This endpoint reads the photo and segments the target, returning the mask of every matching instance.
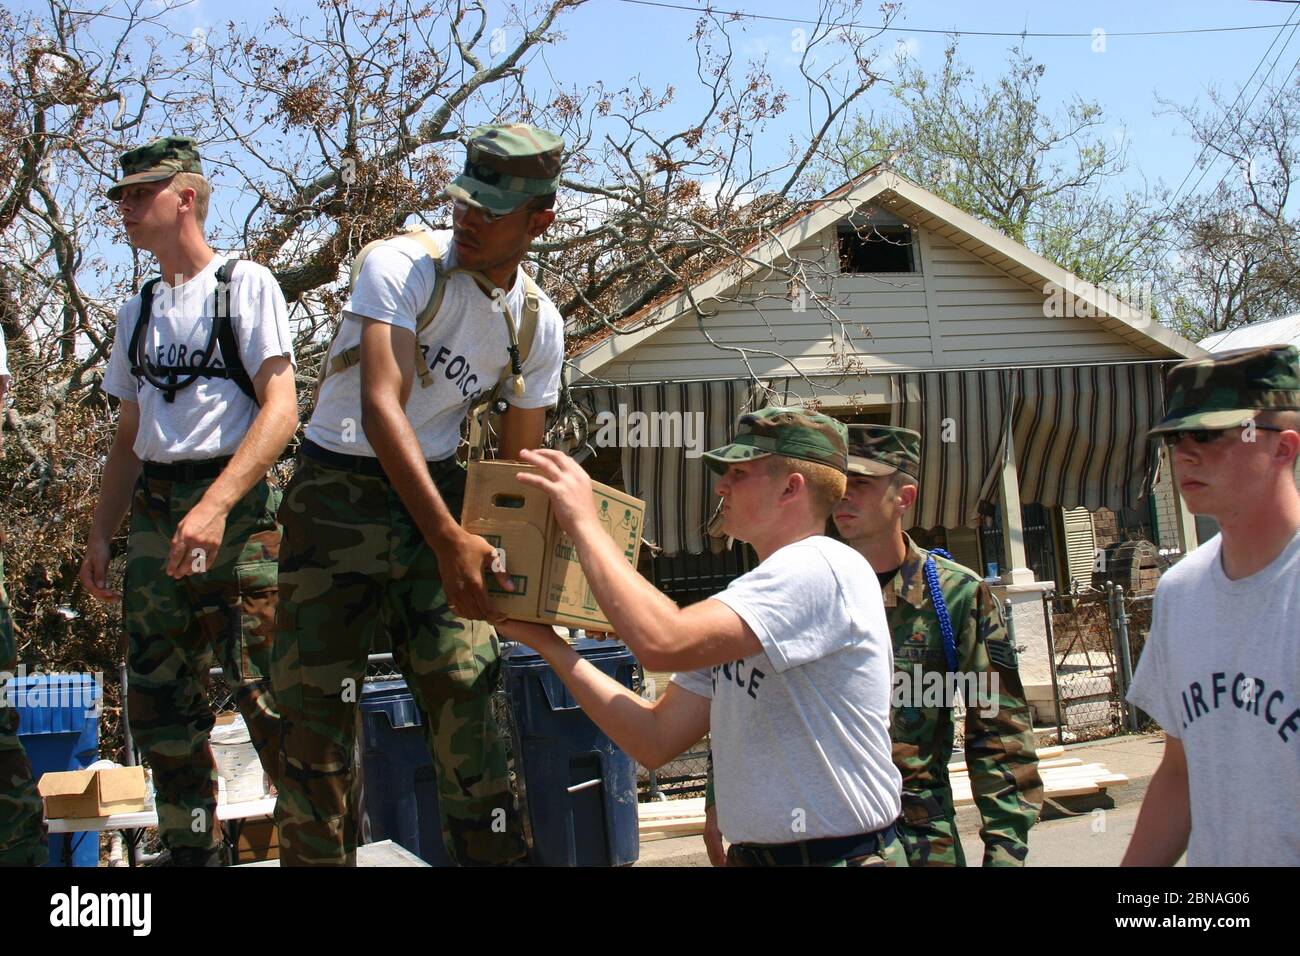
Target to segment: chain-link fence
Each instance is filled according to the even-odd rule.
[[[237,710],[233,694],[227,689],[222,667],[213,667],[209,673],[208,696],[209,704],[215,714],[229,713]],[[391,653],[373,654],[368,657],[364,679],[366,683],[385,680],[402,679],[403,676]]]
[[[1138,664],[1152,626],[1154,592],[1141,594],[1125,595],[1123,606],[1126,619],[1123,623],[1131,668],[1125,684],[1125,695],[1131,683],[1132,672],[1136,670]],[[1149,732],[1159,729],[1157,724],[1145,712],[1131,707],[1132,712],[1129,727],[1135,732]]]
[[[641,801],[681,799],[704,796],[708,771],[709,741],[707,736],[697,744],[664,765],[654,770],[638,765],[638,796]],[[653,700],[665,692],[671,675],[667,673],[645,672],[638,663],[634,680],[634,690]]]
[[[698,746],[653,771],[643,767],[638,767],[638,783],[639,797],[642,801],[678,799],[703,796],[706,788],[709,751],[709,743],[706,737]]]
[[[1147,593],[1129,595],[1121,587],[1107,586],[1105,590],[1094,589],[1058,600],[1052,610],[1053,658],[1056,712],[1039,716],[1050,723],[1059,723],[1058,738],[1061,743],[1077,742],[1112,736],[1127,731],[1146,730],[1150,723],[1127,704],[1126,697],[1132,674],[1150,628],[1152,595]]]

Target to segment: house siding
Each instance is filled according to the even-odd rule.
[[[880,372],[1003,365],[1064,364],[1150,359],[1151,354],[1107,328],[1096,317],[1047,316],[1044,292],[1008,275],[934,232],[916,229],[920,273],[839,276],[836,230],[831,226],[793,249],[793,258],[807,262],[813,288],[837,301],[842,326],[814,307],[795,311],[782,280],[746,281],[733,300],[716,303],[717,312],[704,321],[709,334],[719,345],[780,353],[772,356],[749,352],[749,366],[758,376],[864,374],[866,368]],[[750,372],[739,355],[712,346],[702,333],[693,311],[598,369],[597,376],[617,382],[746,377]]]

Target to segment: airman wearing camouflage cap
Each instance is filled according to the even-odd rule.
[[[212,866],[222,861],[216,815],[218,789],[209,738],[208,670],[217,660],[268,777],[279,783],[280,721],[269,678],[275,612],[280,530],[275,517],[280,492],[265,477],[297,428],[297,400],[287,304],[273,273],[260,263],[217,254],[203,235],[209,192],[194,139],[171,135],[121,154],[122,178],[108,189],[132,247],[153,254],[161,271],[122,306],[102,387],[121,402],[115,438],[103,470],[101,489],[79,577],[87,592],[103,601],[121,601],[126,645],[127,709],[135,743],[152,770],[164,858],[174,865]],[[113,543],[128,507],[131,514],[122,592],[112,589],[107,578]]]
[[[986,696],[979,701],[968,700],[965,715],[965,754],[975,801],[983,818],[984,865],[1017,866],[1026,860],[1028,832],[1035,822],[1042,797],[1029,710],[1001,607],[979,575],[940,550],[923,550],[903,529],[905,515],[915,500],[920,472],[922,435],[909,429],[886,425],[849,425],[849,487],[833,518],[847,543],[867,558],[881,583],[893,643],[895,695],[890,719],[894,761],[903,777],[903,812],[899,828],[910,866],[952,866],[966,863],[957,831],[948,767],[954,744],[953,694],[937,703],[915,692],[939,675],[946,681],[959,675]]]
[[[486,125],[475,128],[468,137],[466,159],[463,171],[445,190],[452,198],[497,215],[508,214],[533,199],[555,193],[559,185],[564,144],[561,137],[525,123],[505,125]]]
[[[901,779],[889,756],[889,635],[880,594],[863,556],[825,535],[826,518],[842,492],[848,460],[845,426],[819,413],[779,406],[742,415],[732,442],[708,452],[704,460],[721,476],[714,487],[724,501],[723,531],[753,547],[760,564],[708,600],[681,608],[628,567],[622,554],[612,550],[593,503],[590,480],[575,461],[555,451],[524,452],[523,460],[538,467],[519,479],[548,493],[560,528],[573,540],[593,594],[620,637],[648,668],[679,672],[654,706],[644,706],[631,691],[595,668],[576,667],[575,652],[548,628],[511,621],[498,627],[503,634],[536,648],[583,703],[584,710],[615,742],[649,766],[658,766],[710,733],[717,781],[717,807],[720,829],[732,843],[727,860],[737,866],[906,866],[896,827]]]
[[[1293,809],[1300,789],[1300,667],[1297,663],[1296,611],[1300,606],[1300,496],[1295,469],[1300,448],[1300,363],[1295,345],[1278,344],[1184,361],[1168,372],[1166,414],[1150,434],[1168,442],[1174,482],[1189,512],[1216,519],[1220,532],[1183,556],[1161,576],[1153,601],[1152,623],[1127,695],[1130,703],[1151,717],[1165,733],[1165,752],[1147,791],[1123,865],[1172,866],[1185,854],[1186,866],[1300,866],[1300,821]]]
[[[115,202],[127,186],[169,180],[178,173],[185,172],[203,175],[202,165],[195,140],[190,137],[162,137],[122,154],[119,159],[123,174],[122,178],[107,190],[107,197]]]
[[[326,361],[342,370],[323,380],[292,481],[286,490],[274,685],[285,712],[284,757],[287,774],[277,805],[282,865],[354,865],[356,839],[347,814],[358,701],[345,690],[363,680],[361,666],[375,641],[387,634],[410,690],[429,720],[427,740],[437,772],[441,829],[448,854],[460,865],[511,863],[527,852],[522,824],[509,784],[506,746],[491,704],[501,658],[488,621],[498,617],[485,586],[485,567],[496,555],[490,543],[458,525],[467,472],[458,456],[464,424],[482,397],[499,407],[500,458],[542,445],[546,412],[557,401],[563,357],[563,321],[553,303],[521,266],[531,244],[552,224],[564,145],[559,136],[525,124],[479,126],[468,135],[464,170],[445,190],[452,201],[452,231],[405,233],[373,244],[358,265],[340,326]]]
[[[1149,431],[1150,436],[1175,434],[1183,431],[1220,430],[1238,427],[1256,419],[1261,411],[1300,409],[1300,354],[1294,345],[1276,345],[1221,353],[1215,357],[1187,360],[1170,369],[1167,380],[1167,413],[1160,423]]]
[[[737,435],[731,443],[703,454],[706,464],[716,473],[724,473],[731,464],[775,455],[827,465],[843,473],[847,470],[847,432],[841,423],[823,414],[795,408],[770,407],[742,415],[738,422]]]

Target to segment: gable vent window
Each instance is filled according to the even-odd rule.
[[[840,268],[842,274],[883,273],[917,273],[913,230],[905,224],[874,225],[870,224],[857,227],[847,223],[840,226],[838,231]]]

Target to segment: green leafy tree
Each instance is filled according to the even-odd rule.
[[[1296,211],[1294,178],[1300,170],[1300,75],[1282,84],[1262,87],[1247,101],[1240,95],[1230,104],[1218,93],[1211,94],[1210,108],[1175,107],[1201,148],[1199,165],[1208,188],[1199,189],[1175,204],[1168,270],[1161,290],[1173,327],[1194,340],[1255,322],[1300,311],[1300,221]]]
[[[1006,71],[993,82],[978,82],[972,70],[960,61],[956,45],[947,46],[943,65],[930,76],[914,63],[906,62],[893,92],[893,109],[857,117],[851,135],[841,142],[841,161],[854,174],[885,160],[910,179],[1038,253],[1099,286],[1130,282],[1146,270],[1140,253],[1151,228],[1151,205],[1145,192],[1111,196],[1105,190],[1111,179],[1127,168],[1125,148],[1104,131],[1104,117],[1100,105],[1075,97],[1056,109],[1044,104],[1040,84],[1046,68],[1018,47],[1008,51]]]

